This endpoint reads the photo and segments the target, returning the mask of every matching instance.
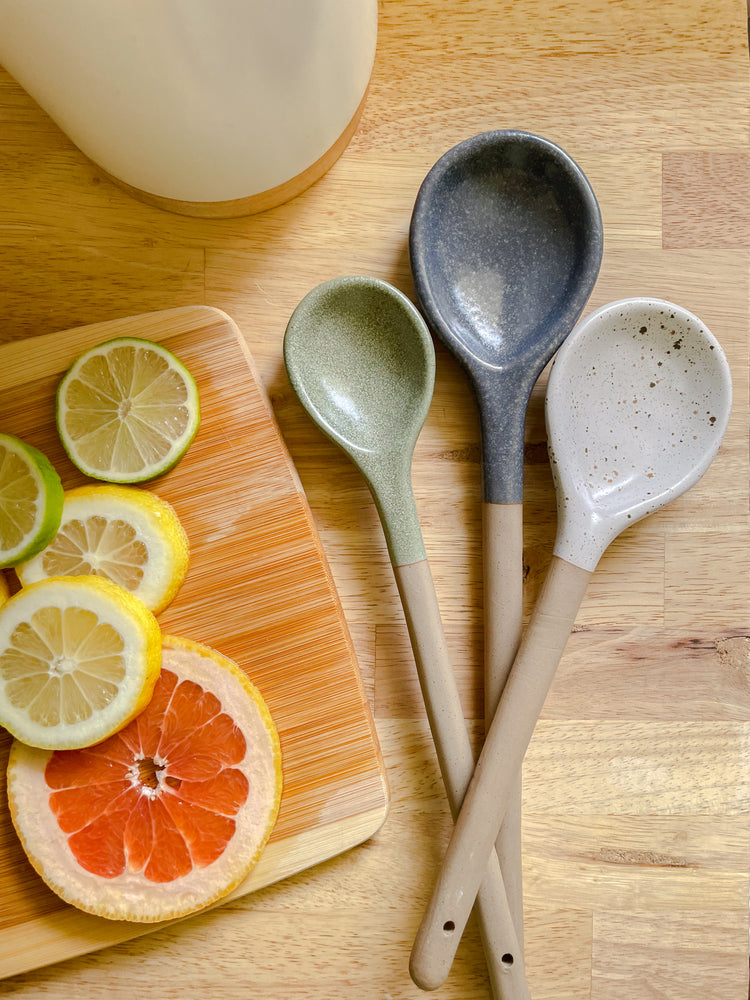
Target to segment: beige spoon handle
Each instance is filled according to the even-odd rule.
[[[523,617],[523,504],[483,503],[483,520],[485,675],[485,724],[488,731],[505,686],[521,640]],[[495,847],[520,948],[523,949],[522,823],[522,776],[519,770]]]
[[[492,852],[527,748],[586,589],[591,573],[554,556],[541,593],[518,653],[457,820],[435,887],[415,940],[410,965],[415,981],[425,978],[438,985],[446,979],[486,866],[486,859]]]
[[[474,769],[474,758],[442,627],[434,584],[427,559],[414,563],[393,567],[406,618],[429,722],[452,815],[457,815]],[[477,890],[469,906],[477,899],[479,921],[493,994],[499,1000],[530,1000],[517,938],[497,858],[490,847],[483,859],[477,882]],[[440,983],[432,983],[428,970],[427,976],[414,980],[422,989],[435,989]]]

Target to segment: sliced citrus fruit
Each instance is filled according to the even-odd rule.
[[[7,601],[10,595],[10,587],[7,576],[0,570],[0,607],[2,607]]]
[[[137,338],[116,338],[88,350],[76,359],[58,386],[56,419],[60,438],[72,462],[83,472],[93,478],[118,483],[133,483],[149,480],[171,469],[187,451],[201,422],[197,387],[189,371],[172,353],[161,345]]]
[[[12,819],[29,859],[46,883],[68,903],[105,918],[150,922],[182,916],[220,900],[246,877],[264,848],[277,817],[282,787],[280,743],[272,718],[261,695],[237,664],[211,649],[186,640],[164,636],[161,674],[151,701],[142,714],[112,738],[85,750],[49,752],[13,743],[8,766],[8,790]]]
[[[189,548],[187,536],[173,507],[150,491],[139,488],[116,485],[80,486],[66,492],[60,525],[55,536],[46,547],[29,561],[16,567],[16,574],[24,586],[52,576],[98,575],[111,580],[137,596],[156,614],[173,599],[188,570]]]
[[[39,450],[10,434],[0,433],[0,567],[11,566],[33,555],[46,545],[54,535],[59,524],[63,503],[63,490],[60,479],[51,463]]]
[[[160,669],[161,634],[156,619],[141,601],[111,581],[92,576],[51,578],[22,589],[0,609],[0,723],[18,739],[37,747],[66,749],[88,746],[113,734],[144,708],[150,697]]]

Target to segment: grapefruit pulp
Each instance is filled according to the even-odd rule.
[[[277,818],[281,792],[281,759],[278,735],[262,696],[237,665],[212,649],[183,639],[163,637],[162,670],[149,706],[122,730],[96,746],[70,751],[43,751],[15,741],[8,766],[8,789],[12,820],[29,859],[44,880],[61,898],[85,911],[112,919],[150,922],[184,916],[221,899],[245,878],[262,852]]]

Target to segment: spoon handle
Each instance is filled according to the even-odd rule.
[[[527,748],[592,573],[554,556],[541,593],[516,658],[458,817],[432,896],[415,939],[410,966],[417,982],[425,978],[439,986],[447,976],[506,811]]]
[[[457,815],[474,769],[474,758],[442,627],[434,583],[428,563],[426,559],[413,563],[393,567],[414,652],[422,692],[452,815]],[[512,917],[508,904],[498,860],[490,846],[483,858],[475,892],[468,909],[477,897],[479,921],[493,994],[499,1000],[529,1000],[530,996]],[[434,989],[442,983],[433,981],[430,969],[425,969],[425,975],[414,980],[423,989]]]
[[[488,732],[505,686],[521,640],[523,618],[523,508],[521,503],[494,503],[484,502],[483,517],[485,676],[484,682],[485,726]],[[500,863],[504,884],[520,947],[523,950],[522,822],[522,777],[519,770],[495,847]]]

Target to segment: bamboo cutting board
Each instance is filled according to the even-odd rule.
[[[39,447],[56,466],[67,489],[87,481],[69,462],[56,435],[53,397],[61,374],[83,349],[116,336],[137,336],[163,343],[185,363],[198,383],[202,413],[201,427],[191,448],[176,468],[147,486],[174,505],[191,541],[191,563],[188,576],[173,604],[159,617],[163,631],[211,645],[238,662],[260,689],[275,719],[283,747],[284,789],[278,822],[258,866],[233,896],[245,894],[311,866],[365,840],[379,828],[387,814],[388,796],[385,772],[351,642],[331,576],[305,498],[239,329],[224,312],[198,305],[82,327],[0,347],[0,427]],[[10,739],[4,731],[0,737],[0,976],[8,976],[143,934],[157,926],[108,921],[84,914],[65,904],[46,888],[26,860],[9,819],[4,781]]]

